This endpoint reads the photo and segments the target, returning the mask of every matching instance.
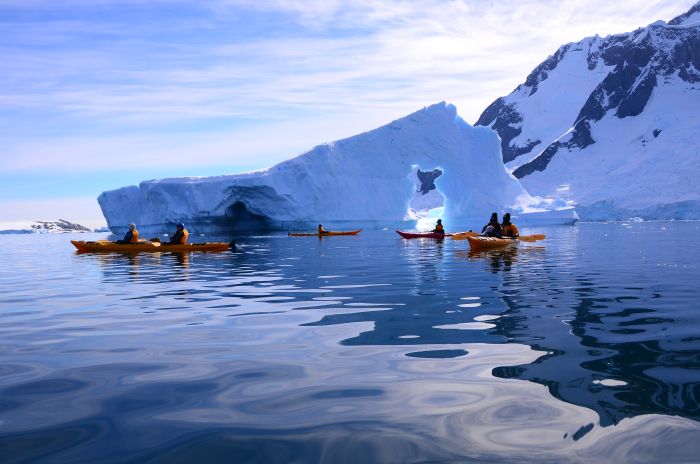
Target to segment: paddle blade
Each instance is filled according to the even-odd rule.
[[[478,233],[470,231],[466,232],[461,232],[457,233],[447,234],[445,235],[451,236],[453,240],[465,240],[470,236],[474,237],[479,235]]]
[[[519,240],[527,242],[534,242],[540,240],[544,240],[546,235],[542,234],[534,234],[536,235],[523,236],[519,236]]]

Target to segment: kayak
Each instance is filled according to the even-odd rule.
[[[156,242],[147,241],[130,244],[119,244],[109,241],[104,240],[96,241],[83,241],[71,240],[71,243],[76,247],[79,252],[124,252],[128,253],[139,252],[176,252],[207,251],[211,252],[220,251],[225,251],[232,247],[230,243],[218,242],[198,243],[186,244],[168,245]]]
[[[351,231],[331,231],[321,234],[317,233],[288,233],[288,236],[296,236],[294,237],[303,236],[318,236],[322,237],[329,236],[338,236],[357,235],[362,229]]]
[[[395,231],[402,237],[406,239],[421,238],[443,239],[447,236],[449,236],[452,234],[443,234],[431,232],[408,232],[397,230]]]
[[[535,234],[533,235],[522,235],[516,238],[519,241],[530,242],[534,242],[544,240],[546,236],[543,234]],[[468,232],[464,232],[456,233],[452,234],[452,239],[457,240],[466,240],[470,237],[478,237],[481,235],[475,232],[470,231]],[[512,238],[503,238],[503,240],[515,240]]]
[[[472,236],[468,236],[467,239],[469,243],[472,250],[480,250],[485,249],[500,248],[516,244],[519,242],[515,239],[498,238],[494,237]]]

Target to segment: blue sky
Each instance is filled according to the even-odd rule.
[[[401,1],[233,0],[0,0],[0,209],[0,222],[65,218],[94,225],[103,223],[96,198],[102,191],[161,177],[230,174],[269,166],[320,144],[366,131],[443,99],[456,105],[462,117],[472,124],[491,101],[512,91],[534,67],[563,44],[589,36],[626,32],[660,19],[668,20],[690,8],[696,0],[543,0],[405,0]]]

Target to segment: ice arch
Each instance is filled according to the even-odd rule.
[[[286,229],[290,224],[305,225],[362,222],[393,224],[405,221],[411,194],[407,193],[413,184],[402,173],[410,173],[415,165],[428,169],[438,167],[442,174],[432,181],[444,197],[444,218],[465,223],[475,217],[480,224],[491,211],[513,210],[518,205],[527,205],[533,200],[514,177],[507,172],[502,162],[500,142],[496,133],[486,127],[472,127],[458,116],[455,107],[443,102],[428,107],[376,129],[345,139],[317,146],[305,153],[264,170],[240,174],[198,178],[179,178],[144,181],[138,186],[127,187],[102,193],[98,199],[109,227],[115,233],[121,233],[130,222],[136,222],[144,230],[169,228],[173,221],[183,220],[193,229],[209,233],[226,232],[237,229]]]
[[[436,218],[440,217],[444,211],[445,198],[436,185],[436,181],[443,173],[442,168],[435,168],[431,170],[422,170],[420,166],[414,165],[411,172],[408,177],[414,186],[413,191],[413,195],[409,202],[406,217],[407,220],[418,220],[416,228],[421,229],[429,228],[434,223]]]

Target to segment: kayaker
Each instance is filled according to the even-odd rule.
[[[435,228],[431,231],[434,233],[443,234],[445,233],[444,228],[441,222],[441,219],[438,219]]]
[[[322,224],[319,224],[318,227],[318,234],[320,235],[324,235],[328,233],[328,231],[327,231],[323,228]]]
[[[519,238],[519,232],[517,228],[510,220],[510,213],[505,213],[503,217],[502,230],[502,236],[509,238]]]
[[[118,240],[114,243],[122,244],[138,243],[139,233],[134,223],[130,223],[128,227],[128,231],[127,232],[122,240]]]
[[[176,232],[172,236],[170,240],[166,245],[186,244],[188,239],[189,233],[185,228],[183,223],[178,223],[176,227]]]
[[[491,216],[490,220],[482,229],[481,235],[488,237],[501,237],[502,233],[502,228],[500,222],[499,224],[497,213],[493,212]]]

